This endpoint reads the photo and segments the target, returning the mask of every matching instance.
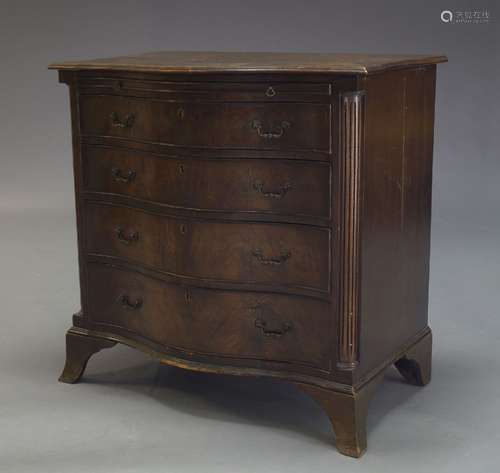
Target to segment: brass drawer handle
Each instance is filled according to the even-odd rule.
[[[256,130],[259,136],[266,139],[270,139],[281,138],[284,134],[286,129],[290,127],[291,123],[287,121],[282,121],[278,127],[274,130],[264,131],[262,123],[260,120],[252,120],[252,128]]]
[[[282,322],[281,328],[273,329],[267,329],[267,322],[262,319],[255,319],[255,327],[260,329],[265,336],[270,337],[277,338],[281,337],[288,332],[292,330],[293,326],[291,322]]]
[[[138,241],[139,239],[139,233],[136,231],[131,232],[127,235],[125,231],[122,227],[116,227],[115,231],[117,235],[117,239],[121,242],[126,245],[129,245]]]
[[[264,185],[262,181],[256,180],[253,185],[254,189],[258,192],[260,192],[263,196],[276,199],[282,199],[292,188],[292,183],[286,183],[278,190],[274,191],[268,190],[264,190]]]
[[[143,307],[143,302],[142,298],[137,298],[135,301],[131,302],[130,299],[128,295],[124,294],[124,295],[120,296],[119,301],[120,305],[124,308],[128,310],[138,310]]]
[[[260,249],[256,249],[252,251],[252,255],[263,265],[280,265],[286,262],[291,256],[291,251],[282,250],[279,256],[271,257],[268,258],[264,257],[263,251]]]
[[[130,170],[124,175],[122,171],[118,168],[114,167],[111,171],[113,177],[116,182],[129,183],[133,181],[136,177],[136,171],[134,170]]]
[[[136,115],[137,114],[133,113],[127,114],[123,120],[121,120],[116,112],[112,112],[110,115],[110,118],[113,126],[119,128],[128,128],[132,127],[135,121]]]

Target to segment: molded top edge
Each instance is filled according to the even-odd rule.
[[[372,54],[322,53],[285,53],[263,52],[245,52],[162,51],[134,55],[90,60],[59,62],[49,65],[49,69],[68,70],[112,70],[132,72],[197,73],[219,73],[223,72],[236,73],[270,72],[279,73],[345,73],[364,74],[398,68],[441,63],[447,61],[447,57],[443,55]]]

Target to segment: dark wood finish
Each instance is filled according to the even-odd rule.
[[[145,71],[169,73],[249,72],[334,73],[357,73],[364,74],[391,69],[439,63],[448,61],[445,55],[397,55],[318,53],[278,53],[256,52],[224,52],[162,51],[130,56],[81,61],[55,63],[48,67],[53,69],[68,70],[94,70]]]
[[[85,217],[88,223],[86,237],[88,253],[122,258],[176,275],[232,282],[249,282],[279,286],[295,286],[317,291],[328,292],[330,287],[330,268],[328,255],[330,234],[329,229],[297,225],[201,221],[150,214],[139,210],[112,205],[87,203]]]
[[[339,141],[341,157],[341,192],[342,206],[340,218],[341,238],[341,254],[339,300],[340,305],[339,320],[339,361],[338,365],[340,369],[353,369],[358,362],[359,291],[359,244],[360,222],[361,178],[361,168],[363,133],[364,105],[364,91],[351,93],[341,95],[341,132]]]
[[[339,452],[352,457],[359,458],[366,451],[367,443],[366,421],[368,412],[368,406],[375,390],[383,377],[383,373],[380,373],[364,385],[350,393],[340,392],[333,390],[329,390],[316,386],[304,384],[297,384],[297,386],[307,393],[321,405],[326,412],[332,424],[336,439],[336,446]]]
[[[305,102],[329,104],[332,91],[331,85],[326,78],[317,82],[309,82],[285,81],[281,78],[273,77],[269,83],[228,81],[228,76],[219,77],[210,82],[192,82],[192,77],[173,77],[166,81],[164,77],[157,77],[151,74],[144,76],[109,77],[103,72],[97,78],[95,74],[90,76],[81,75],[78,80],[79,88],[81,94],[144,97],[167,100],[186,101],[233,102],[292,102],[301,103]]]
[[[82,95],[80,102],[81,124],[82,135],[118,137],[124,140],[143,141],[187,148],[227,149],[227,148],[272,150],[278,148],[282,150],[314,150],[328,153],[330,149],[330,108],[327,104],[267,103],[255,103],[251,104],[236,102],[219,103],[192,101],[164,101],[122,96],[100,95]]]
[[[366,449],[366,415],[369,398],[388,366],[394,364],[408,382],[422,386],[430,380],[432,336],[427,319],[435,64],[446,59],[440,56],[379,56],[205,53],[162,53],[154,55],[54,65],[60,70],[60,80],[70,85],[82,311],[68,333],[67,365],[62,380],[78,380],[89,357],[99,349],[120,342],[144,351],[164,363],[195,370],[229,374],[269,376],[296,382],[324,406],[334,426],[339,452],[358,457]]]
[[[360,264],[362,268],[360,286],[361,313],[363,328],[360,334],[360,351],[371,354],[361,360],[356,375],[359,379],[374,369],[393,352],[393,347],[400,345],[427,326],[430,236],[435,67],[431,68],[396,71],[363,79],[362,84],[367,96],[364,152],[363,169],[363,190]]]
[[[313,164],[304,161],[223,159],[166,158],[161,155],[132,150],[98,146],[84,146],[82,150],[84,163],[84,190],[90,193],[117,194],[164,205],[168,207],[223,212],[267,213],[272,214],[318,217],[328,220],[330,216],[330,167],[322,163]]]
[[[367,446],[367,438],[366,423],[369,403],[377,387],[383,379],[384,369],[378,370],[375,375],[360,385],[354,386],[351,392],[340,391],[334,387],[330,388],[301,383],[296,383],[297,386],[313,397],[323,408],[331,420],[336,439],[336,447],[343,454],[357,458],[363,455]],[[422,337],[402,352],[403,356],[399,357],[394,363],[396,367],[406,381],[413,385],[424,386],[430,382],[431,368],[432,334],[428,329]]]
[[[424,386],[430,382],[431,376],[432,341],[432,334],[430,331],[426,336],[410,349],[406,351],[404,356],[395,362],[395,366],[406,381],[411,384],[419,386]]]
[[[89,294],[91,319],[105,331],[117,326],[156,342],[161,345],[192,353],[197,352],[235,358],[248,358],[313,365],[325,369],[329,369],[328,303],[317,300],[284,295],[229,291],[218,291],[165,283],[149,277],[100,264],[93,264],[89,269]]]
[[[66,362],[62,373],[58,381],[72,384],[80,380],[89,359],[92,355],[103,349],[113,347],[117,342],[101,338],[84,336],[69,332],[66,335]]]

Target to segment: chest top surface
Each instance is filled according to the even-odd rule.
[[[136,55],[88,60],[61,62],[50,64],[50,69],[141,71],[176,73],[203,72],[309,72],[332,73],[347,73],[366,74],[391,69],[412,66],[435,64],[448,61],[445,55],[371,54],[307,53],[240,52],[226,52],[160,51]]]

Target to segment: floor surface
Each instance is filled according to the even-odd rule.
[[[433,232],[429,315],[434,335],[433,379],[430,385],[421,389],[404,383],[394,369],[389,370],[371,405],[368,423],[368,452],[359,461],[337,454],[327,416],[312,400],[289,384],[271,380],[199,374],[162,366],[142,354],[122,346],[103,351],[91,359],[82,383],[69,385],[56,382],[64,362],[64,334],[70,323],[70,316],[78,307],[75,219],[71,212],[48,212],[30,211],[14,213],[0,213],[0,299],[2,303],[0,341],[0,472],[74,473],[151,472],[245,473],[250,472],[324,473],[375,472],[453,472],[494,473],[500,471],[500,358],[498,298],[500,291],[500,256],[497,232],[464,233],[459,225],[434,224]]]

